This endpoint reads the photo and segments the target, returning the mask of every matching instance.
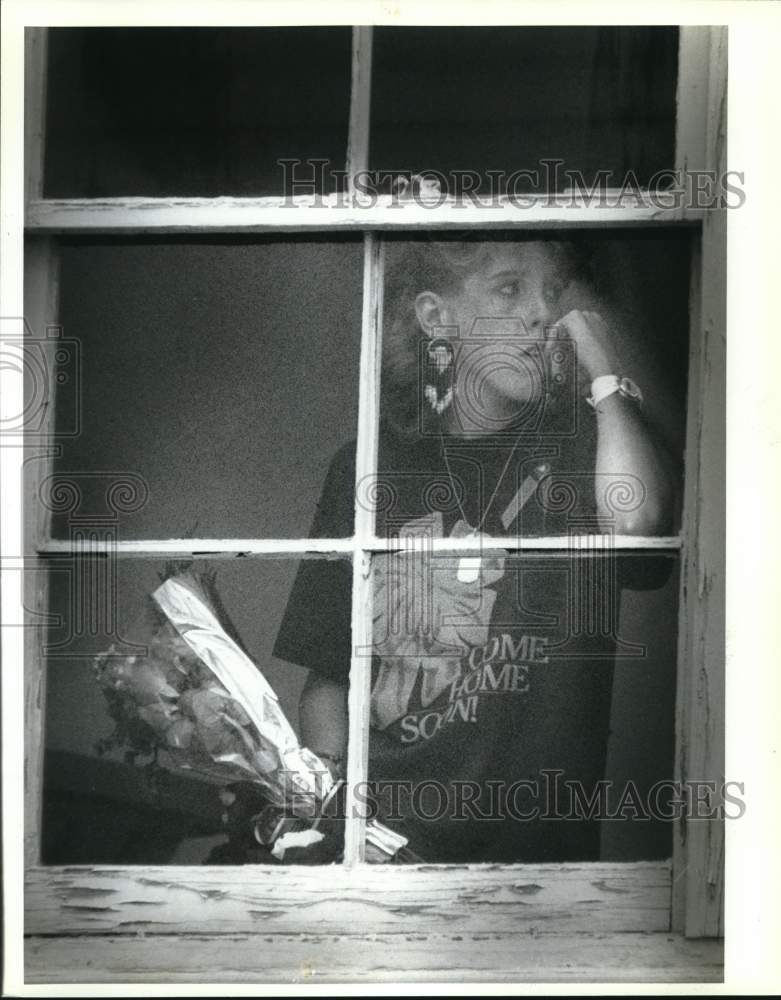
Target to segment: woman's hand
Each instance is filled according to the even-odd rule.
[[[556,325],[564,330],[566,335],[576,346],[576,354],[579,380],[585,385],[589,385],[596,378],[604,375],[623,374],[613,336],[607,324],[597,311],[570,310]],[[549,341],[549,352],[553,350],[556,340],[552,337]]]
[[[600,402],[594,415],[597,428],[597,445],[595,463],[596,504],[600,530],[632,535],[654,535],[670,529],[673,498],[673,481],[664,451],[637,404],[614,392]],[[602,316],[595,311],[571,310],[556,324],[575,345],[578,385],[581,396],[588,396],[593,379],[607,375],[623,376],[627,374],[616,347],[616,339]],[[557,341],[554,331],[548,342],[548,356],[552,359]]]

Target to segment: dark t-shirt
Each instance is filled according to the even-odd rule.
[[[379,554],[374,561],[374,646],[370,653],[372,671],[370,772],[382,818],[408,836],[414,851],[430,862],[585,860],[599,857],[599,826],[588,814],[588,802],[604,774],[621,586],[661,586],[667,566],[652,559],[609,554],[609,535],[596,535],[593,548],[584,553],[574,544],[563,552],[483,553],[478,570],[450,553],[431,553],[428,539],[464,533],[465,525],[491,535],[578,536],[599,531],[594,513],[594,432],[570,439],[402,439],[385,429],[381,438],[378,487],[370,493],[376,499],[378,535],[417,537],[416,554]],[[351,569],[345,561],[304,560],[300,565],[273,654],[346,685],[350,669]],[[353,520],[354,450],[344,448],[332,463],[317,513],[315,529],[319,535],[349,535]]]

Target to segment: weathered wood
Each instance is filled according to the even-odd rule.
[[[582,196],[561,194],[557,203],[547,196],[527,197],[528,205],[497,198],[494,203],[479,207],[450,197],[441,204],[396,199],[392,196],[377,197],[372,205],[350,205],[349,196],[337,195],[293,199],[271,198],[160,199],[142,198],[32,201],[27,210],[26,226],[30,232],[138,233],[271,232],[382,230],[413,228],[440,229],[541,229],[644,226],[697,224],[706,212],[682,207],[660,207],[649,194],[624,195],[614,192],[591,204]]]
[[[215,867],[67,867],[34,869],[28,874],[25,933],[58,935],[138,933],[296,933],[361,934],[397,933],[478,933],[489,934],[554,932],[657,932],[669,930],[670,866],[665,861],[624,864],[477,866],[432,866],[286,867],[244,866],[238,870]]]
[[[380,389],[384,262],[382,242],[371,233],[365,236],[361,353],[359,388],[359,413],[356,452],[355,513],[355,532],[357,544],[365,548],[372,547],[375,540],[375,505],[367,501],[365,483],[376,481],[378,460],[380,408]]]
[[[29,353],[29,369],[34,374],[27,425],[28,437],[25,447],[24,483],[24,588],[26,615],[24,654],[25,693],[24,698],[25,744],[24,782],[25,862],[34,865],[39,859],[45,707],[45,614],[48,602],[48,571],[35,554],[49,534],[49,512],[39,500],[39,484],[50,474],[55,445],[54,404],[57,338],[47,337],[47,330],[56,323],[58,308],[58,257],[49,237],[27,240],[25,256],[25,293],[26,349]]]
[[[700,253],[694,261],[692,297],[692,326],[689,383],[690,412],[687,433],[683,537],[685,541],[682,561],[677,724],[676,779],[683,781],[711,781],[720,787],[724,780],[725,658],[726,308],[726,211],[710,212],[703,225]],[[683,819],[678,825],[674,842],[673,926],[692,937],[723,934],[724,820]],[[718,170],[725,170],[727,36],[724,28],[712,28],[710,36],[705,162],[699,165]],[[721,802],[714,794],[712,805],[716,810]]]
[[[43,178],[45,143],[45,119],[48,37],[48,28],[25,28],[25,86],[24,95],[25,139],[24,160],[25,182],[25,202],[43,198]]]
[[[682,546],[679,586],[679,626],[677,648],[677,670],[676,677],[674,781],[683,783],[686,779],[689,744],[688,720],[690,712],[691,682],[689,665],[693,663],[695,636],[689,609],[694,600],[690,593],[693,556],[690,547]],[[689,403],[685,451],[687,459],[684,493],[683,528],[692,521],[692,505],[697,505],[694,485],[699,445],[701,412],[695,402],[701,394],[700,346],[701,284],[701,248],[698,243],[693,249],[689,304],[690,316],[689,370],[687,379]],[[683,932],[685,925],[686,901],[686,843],[687,821],[682,815],[675,823],[673,829],[673,868],[671,925],[674,930]]]
[[[365,533],[357,542],[351,538],[337,539],[318,538],[296,539],[167,539],[107,542],[99,540],[90,542],[89,554],[105,552],[121,557],[144,556],[211,558],[254,556],[281,557],[291,555],[323,555],[346,556],[362,546],[376,551],[397,550],[410,546],[410,540],[403,538],[382,538]],[[495,549],[533,551],[563,551],[569,554],[581,551],[592,556],[606,549],[601,545],[588,545],[589,535],[559,535],[542,537],[491,536],[430,539],[432,551],[443,552],[478,551],[484,549]],[[679,551],[682,540],[677,536],[646,537],[626,535],[613,535],[610,551],[660,550]],[[41,555],[68,555],[86,551],[86,546],[73,540],[52,540],[40,544],[38,551]]]
[[[84,553],[93,555],[103,553],[123,557],[143,556],[180,557],[190,557],[198,559],[251,556],[266,556],[273,558],[292,556],[317,555],[343,557],[349,555],[354,549],[352,538],[252,539],[211,539],[189,538],[185,539],[163,539],[108,541],[99,539],[86,543],[68,539],[50,539],[40,545],[38,554],[56,556]]]
[[[365,786],[368,774],[368,756],[370,709],[370,661],[365,652],[373,643],[373,589],[371,577],[371,553],[362,547],[371,543],[375,533],[375,506],[367,502],[362,484],[375,478],[378,459],[383,286],[383,267],[382,244],[374,235],[367,234],[365,242],[358,436],[356,445],[355,534],[356,549],[353,558],[351,631],[352,649],[348,703],[348,739],[347,788],[352,803],[347,812],[344,858],[348,867],[363,860],[365,849],[366,810],[351,793]]]
[[[725,704],[726,446],[726,211],[707,216],[702,230],[702,376],[700,404],[701,428],[696,522],[690,529],[697,532],[696,566],[692,565],[689,591],[698,605],[693,624],[698,648],[690,664],[692,681],[689,721],[687,770],[689,779],[724,781]],[[724,899],[724,822],[716,820],[689,822],[687,833],[686,935],[695,937],[723,935]],[[726,117],[727,29],[713,29],[711,45],[707,142],[709,161],[720,171],[726,170]],[[715,808],[722,802],[714,796]]]
[[[352,191],[355,175],[368,168],[369,156],[372,52],[373,32],[372,26],[354,26],[352,30],[352,52],[351,93],[346,164],[348,187]]]
[[[404,932],[372,936],[356,932],[336,937],[324,932],[290,936],[262,932],[244,937],[189,936],[176,938],[154,935],[113,937],[33,938],[26,942],[26,982],[30,984],[59,982],[162,983],[291,983],[300,984],[364,982],[517,982],[526,983],[631,982],[702,983],[723,981],[723,949],[720,941],[691,941],[669,934],[608,934],[462,933],[434,934],[411,928]]]
[[[676,167],[682,170],[697,170],[706,168],[706,140],[708,93],[708,71],[711,35],[711,28],[701,25],[684,25],[679,28],[678,74],[676,102]]]

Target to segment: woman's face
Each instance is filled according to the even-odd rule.
[[[442,322],[450,327],[457,327],[458,337],[456,377],[460,404],[477,412],[495,410],[497,418],[519,416],[525,405],[537,399],[544,390],[544,356],[545,328],[551,326],[560,316],[559,299],[566,283],[560,255],[550,246],[541,242],[485,243],[476,255],[476,265],[457,292],[440,296]]]

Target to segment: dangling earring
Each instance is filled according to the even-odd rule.
[[[427,380],[424,386],[424,394],[433,411],[440,415],[452,404],[454,392],[454,357],[452,345],[448,340],[440,338],[431,341],[427,349]]]

